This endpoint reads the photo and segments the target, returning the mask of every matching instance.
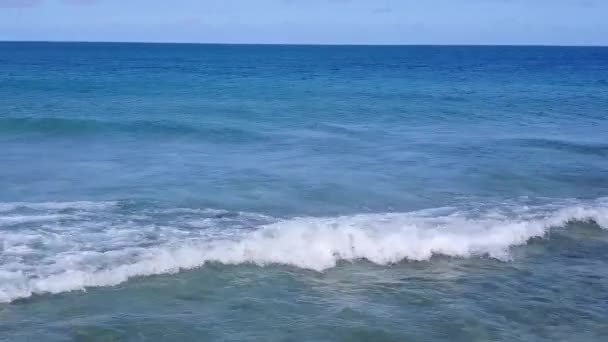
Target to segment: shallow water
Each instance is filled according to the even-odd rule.
[[[603,341],[608,335],[608,112],[608,48],[481,47],[346,47],[51,43],[0,43],[0,341],[122,340],[213,340],[404,341],[570,340]]]

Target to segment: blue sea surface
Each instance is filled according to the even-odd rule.
[[[0,341],[600,341],[608,341],[608,47],[352,46],[289,46],[96,43],[40,43],[0,42]]]

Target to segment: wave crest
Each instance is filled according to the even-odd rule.
[[[18,118],[9,117],[0,119],[0,134],[22,135],[31,133],[58,136],[81,136],[112,133],[121,134],[133,134],[155,136],[155,135],[187,137],[201,139],[205,139],[222,142],[240,142],[261,141],[269,139],[253,130],[240,127],[219,125],[215,123],[199,124],[166,120],[140,120],[108,121],[80,118],[68,118],[64,117],[48,118],[36,118],[32,117]]]
[[[57,293],[94,287],[116,285],[134,277],[176,272],[203,266],[207,263],[238,264],[248,263],[262,266],[280,264],[320,271],[335,267],[338,262],[364,259],[380,265],[387,265],[407,260],[427,260],[436,255],[459,257],[487,256],[507,261],[510,257],[510,250],[513,246],[522,245],[531,239],[545,236],[552,228],[563,227],[574,221],[592,221],[604,228],[608,228],[608,208],[602,200],[590,206],[581,205],[562,207],[519,208],[508,215],[499,210],[476,216],[464,210],[439,215],[420,212],[384,214],[369,214],[328,218],[305,217],[279,220],[247,230],[222,231],[218,234],[201,234],[181,231],[179,227],[167,226],[161,235],[168,238],[151,243],[145,242],[147,228],[150,233],[159,229],[142,226],[126,233],[110,229],[106,233],[93,232],[89,239],[102,241],[111,237],[111,244],[100,250],[84,248],[96,242],[79,239],[70,242],[73,246],[54,255],[46,255],[45,264],[3,264],[0,273],[0,303],[43,293]],[[229,220],[250,219],[251,214],[235,217],[213,214],[203,221],[211,228]],[[69,234],[64,227],[59,227],[56,234]],[[181,210],[187,213],[189,220],[195,211]],[[91,229],[101,229],[99,223]],[[27,257],[30,251],[23,251]]]

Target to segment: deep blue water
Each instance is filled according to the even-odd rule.
[[[542,47],[470,47],[268,46],[81,43],[0,43],[0,340],[13,341],[123,341],[227,340],[299,341],[606,341],[608,332],[608,48]]]

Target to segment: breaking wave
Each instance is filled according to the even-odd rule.
[[[16,220],[0,220],[1,253],[0,260],[0,302],[9,302],[35,294],[58,293],[95,287],[117,285],[133,277],[177,272],[203,266],[207,263],[268,265],[279,264],[320,271],[334,267],[341,261],[353,262],[364,259],[379,265],[388,265],[408,260],[427,260],[436,255],[465,258],[472,257],[489,257],[507,261],[511,258],[510,248],[527,243],[531,239],[545,236],[552,229],[565,227],[574,222],[593,222],[604,229],[608,228],[608,201],[601,199],[596,201],[546,205],[536,207],[514,206],[480,210],[468,210],[451,208],[404,213],[368,214],[322,218],[308,217],[279,219],[252,213],[229,213],[218,210],[203,210],[183,208],[157,209],[126,212],[113,202],[102,203],[85,202],[34,204],[1,204],[3,217],[20,217]],[[68,207],[73,208],[70,218],[53,216]],[[39,219],[23,219],[23,210]]]

